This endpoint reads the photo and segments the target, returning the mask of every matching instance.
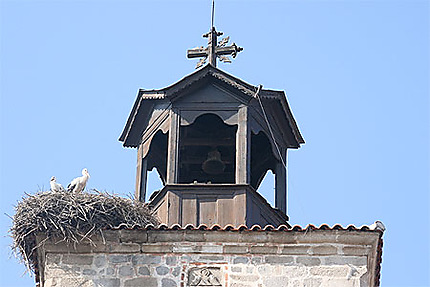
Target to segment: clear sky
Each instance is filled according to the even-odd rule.
[[[380,220],[386,225],[380,286],[430,286],[429,275],[429,146],[429,65],[429,2],[416,0],[390,1],[386,0],[360,1],[353,0],[321,1],[216,1],[215,26],[244,49],[231,64],[219,64],[220,68],[253,85],[261,84],[266,88],[284,90],[306,143],[301,149],[290,151],[288,155],[289,217],[292,225],[323,224],[361,225]],[[91,174],[88,187],[126,195],[134,192],[136,150],[123,148],[118,139],[140,88],[155,89],[170,85],[193,71],[197,60],[186,59],[186,49],[207,44],[201,36],[209,30],[211,0],[187,1],[1,1],[1,86],[1,141],[0,286],[34,286],[33,278],[22,275],[25,269],[10,254],[11,239],[6,235],[12,221],[3,213],[13,215],[13,205],[25,194],[48,189],[50,177],[54,175],[64,186],[86,166]],[[260,192],[273,203],[273,180],[269,176]],[[156,188],[158,179],[151,174],[150,192]]]

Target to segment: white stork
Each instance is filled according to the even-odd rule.
[[[67,191],[76,193],[81,192],[85,189],[86,184],[90,176],[87,169],[85,167],[82,171],[82,176],[74,179],[71,182],[68,186],[67,189]]]
[[[60,184],[56,182],[56,177],[54,176],[52,176],[50,180],[50,188],[52,192],[63,192],[65,191],[64,187]]]

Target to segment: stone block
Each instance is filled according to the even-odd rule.
[[[203,253],[223,253],[223,246],[221,245],[202,245],[200,249],[200,252]]]
[[[64,254],[62,258],[62,262],[63,264],[76,265],[92,265],[93,261],[93,256],[91,255],[71,254]]]
[[[270,276],[272,277],[267,277],[263,278],[263,286],[268,286],[284,287],[288,287],[288,285],[289,281],[287,277],[281,276]]]
[[[103,238],[108,242],[107,244],[113,243],[117,242],[118,244],[120,241],[120,231],[118,230],[102,230]]]
[[[248,264],[250,260],[250,258],[249,257],[239,256],[241,257],[237,257],[233,258],[233,264],[241,264],[239,263]]]
[[[185,230],[184,235],[183,233],[184,239],[184,241],[191,242],[206,242],[206,233],[208,233],[204,231],[192,230]]]
[[[169,244],[163,245],[147,244],[143,244],[141,247],[141,251],[144,253],[169,253],[173,252],[173,245]]]
[[[306,244],[310,243],[314,244],[323,243],[331,243],[336,242],[340,232],[336,230],[328,230],[326,231],[322,230],[318,230],[316,231],[298,232],[294,232],[293,234],[295,239],[295,243],[298,244]]]
[[[308,245],[285,245],[280,248],[280,252],[281,254],[298,255],[305,255],[309,254],[310,250],[310,246]]]
[[[351,232],[345,233],[341,235],[336,237],[336,242],[343,244],[352,245],[368,245],[375,244],[379,237],[379,233],[377,232],[365,232],[367,233],[350,231]]]
[[[107,244],[103,244],[101,241],[97,241],[95,246],[92,244],[79,244],[77,248],[77,249],[80,253],[89,252],[107,252],[108,250],[108,246]]]
[[[184,242],[184,236],[185,232],[180,230],[172,231],[155,230],[151,230],[147,232],[148,236],[148,238],[147,242],[155,243],[166,242]]]
[[[338,256],[334,257],[330,256],[331,257],[325,257],[324,259],[324,263],[328,265],[345,265],[350,264],[356,266],[363,266],[367,265],[367,257],[363,256]]]
[[[119,263],[123,263],[130,262],[131,258],[131,255],[125,255],[122,254],[118,255],[109,255],[108,257],[108,261],[111,263],[115,264]]]
[[[307,267],[299,266],[283,266],[282,271],[282,275],[284,275],[289,278],[304,278],[308,276],[309,274],[308,268]]]
[[[175,267],[172,271],[172,275],[176,277],[179,276],[180,272],[181,274],[181,267],[179,266],[177,267]]]
[[[106,266],[107,262],[107,260],[106,255],[97,255],[95,256],[94,257],[93,262],[96,267],[99,268]]]
[[[310,272],[310,274],[314,276],[325,277],[346,277],[350,271],[350,267],[346,266],[314,266],[316,267],[311,267]]]
[[[342,251],[344,255],[366,256],[371,252],[370,249],[370,247],[364,246],[354,246],[348,245],[350,246],[343,246]]]
[[[169,272],[169,268],[165,266],[159,266],[156,268],[156,272],[157,274],[162,276],[168,274]]]
[[[124,287],[158,287],[157,281],[156,278],[147,277],[143,277],[141,278],[136,278],[125,280],[124,285]]]
[[[143,243],[148,242],[148,236],[147,231],[141,230],[120,230],[120,242],[123,243],[129,242],[136,243]]]
[[[172,266],[176,265],[177,263],[177,256],[173,256],[167,255],[165,259],[166,260],[166,264]]]
[[[126,277],[133,276],[134,274],[134,268],[130,266],[121,266],[120,268],[119,266],[119,271],[118,271],[120,276]]]
[[[239,242],[248,243],[273,243],[269,241],[268,232],[243,232],[238,234],[239,238]]]
[[[257,267],[257,269],[258,273],[262,275],[262,276],[269,275],[273,273],[273,266],[265,264],[262,264]]]
[[[84,278],[74,277],[63,277],[58,285],[62,287],[63,286],[70,286],[89,287],[94,287],[92,280]]]
[[[138,265],[155,264],[160,264],[161,262],[161,257],[159,256],[142,254],[140,255],[136,255],[132,256],[132,261],[133,265]]]
[[[278,250],[278,247],[276,246],[251,246],[250,249],[250,253],[259,254],[276,254]]]
[[[182,254],[184,255],[180,256],[180,261],[188,263],[193,260],[191,256],[186,254]]]
[[[46,266],[44,272],[45,278],[53,278],[62,277],[70,274],[71,272],[72,274],[74,273],[67,270],[64,269],[66,268],[55,267],[55,265],[49,265],[51,266]]]
[[[297,240],[297,238],[293,235],[297,232],[269,232],[267,235],[267,240],[272,244],[294,244],[298,243]]]
[[[317,255],[334,255],[338,254],[338,249],[336,246],[330,245],[319,245],[321,246],[316,246],[312,247],[312,254]]]
[[[138,253],[141,251],[141,247],[140,244],[134,243],[116,243],[114,244],[109,244],[109,252],[116,253]]]
[[[50,253],[46,254],[46,264],[59,264],[61,261],[61,256],[63,255],[59,254]]]
[[[216,253],[220,254],[223,253],[223,246],[221,245],[206,245],[186,244],[188,245],[183,244],[181,245],[174,245],[173,248],[173,252],[178,253],[211,253],[216,254]]]
[[[161,281],[161,287],[177,287],[177,285],[175,281],[171,279],[167,278],[163,278]]]
[[[317,266],[321,264],[321,259],[317,257],[298,257],[297,259],[297,263],[300,264],[302,264],[306,266]]]
[[[199,256],[199,260],[197,261],[201,262],[205,262],[220,261],[225,261],[225,260],[224,256]]]
[[[224,245],[223,248],[223,252],[227,254],[243,254],[248,252],[248,247],[246,246],[228,245]]]
[[[231,271],[237,273],[241,273],[242,272],[242,268],[237,266],[233,266],[232,268],[231,266]]]
[[[97,271],[93,269],[84,269],[82,272],[83,275],[89,276],[93,276],[97,274]]]
[[[107,268],[106,269],[106,275],[111,276],[115,275],[116,273],[114,268],[109,267]]]
[[[106,251],[106,245],[105,245],[101,242],[96,241],[96,247],[92,244],[88,243],[80,243],[80,244],[75,246],[75,245],[64,243],[66,242],[61,242],[55,243],[55,241],[47,241],[43,246],[44,249],[46,253],[74,253],[97,252],[102,252]]]
[[[70,253],[76,253],[75,249],[63,242],[59,243],[54,243],[48,242],[44,244],[43,247],[44,248],[46,253],[63,253],[66,251]]]
[[[139,267],[138,272],[139,275],[150,275],[150,269],[149,271],[148,267],[144,266],[143,267]]]
[[[173,252],[178,253],[195,253],[200,252],[200,246],[188,244],[186,245],[177,245],[173,246]]]
[[[205,234],[205,238],[207,242],[216,242],[231,243],[240,242],[240,234],[236,232],[222,231],[210,231]]]
[[[97,287],[120,287],[120,279],[102,278],[100,279],[95,279],[94,282]]]
[[[279,256],[274,255],[272,256],[265,256],[264,259],[265,263],[274,264],[293,264],[294,262],[294,257],[292,256],[279,255]]]
[[[261,264],[262,262],[263,261],[261,256],[253,256],[251,259],[251,263],[257,265],[257,264]]]
[[[100,242],[95,242],[95,247],[93,244],[87,243],[80,243],[76,246],[72,245],[60,244],[57,247],[54,243],[54,245],[49,245],[45,246],[47,252],[62,253],[66,252],[71,253],[81,253],[102,252],[106,252],[107,250],[107,246]]]

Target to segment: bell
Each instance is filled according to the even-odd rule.
[[[208,154],[207,160],[203,162],[202,167],[203,171],[208,174],[212,175],[216,175],[221,173],[224,171],[225,167],[224,161],[223,163],[221,159],[221,153],[217,150],[215,149],[211,151]]]

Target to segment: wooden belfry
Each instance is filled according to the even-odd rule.
[[[164,185],[162,189],[153,193],[150,199],[150,203],[163,223],[184,225],[191,224],[247,225],[286,224],[288,218],[286,214],[286,172],[285,163],[287,148],[299,148],[304,141],[293,117],[283,91],[266,90],[251,85],[215,67],[217,57],[226,62],[225,55],[235,55],[243,49],[234,44],[226,48],[228,38],[217,43],[217,36],[222,35],[212,26],[210,33],[203,35],[209,37],[208,46],[189,50],[187,56],[209,58],[209,63],[169,87],[156,90],[139,90],[136,100],[120,139],[125,147],[134,147],[138,149],[136,185],[136,198],[145,202],[146,186],[146,173],[155,167]],[[263,197],[256,191],[268,170],[275,172],[275,208],[271,207]]]

